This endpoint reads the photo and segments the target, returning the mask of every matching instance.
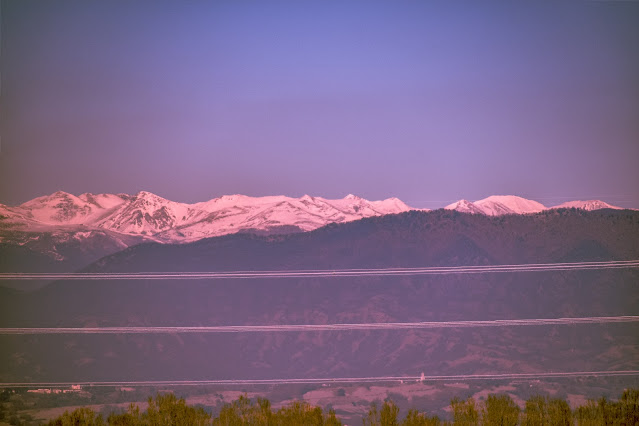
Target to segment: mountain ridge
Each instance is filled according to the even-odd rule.
[[[3,292],[0,301],[3,327],[90,327],[313,324],[482,320],[634,315],[639,297],[635,285],[639,273],[636,268],[619,269],[503,272],[470,274],[297,277],[205,280],[170,279],[166,280],[60,280],[32,292]],[[596,371],[637,368],[637,324],[536,328],[344,331],[268,333],[221,333],[201,335],[47,336],[36,339],[17,337],[0,350],[0,375],[7,381],[79,381],[163,379],[201,377],[225,379],[399,375],[423,371],[438,375],[558,371]],[[466,214],[442,209],[430,212],[414,211],[331,225],[306,233],[264,236],[236,234],[204,239],[186,244],[140,243],[97,261],[81,271],[101,273],[314,270],[580,262],[636,259],[638,255],[639,212],[627,210],[598,210],[556,209],[535,214],[494,216]]]
[[[184,244],[207,238],[239,233],[249,233],[263,235],[308,232],[330,224],[346,223],[367,218],[429,209],[414,209],[395,197],[373,202],[352,194],[340,199],[329,199],[307,195],[296,198],[281,195],[254,197],[238,194],[226,195],[206,201],[189,204],[172,201],[147,191],[141,191],[134,195],[122,194],[100,194],[84,193],[77,196],[63,191],[58,191],[50,195],[39,197],[15,207],[0,205],[0,254],[6,258],[3,270],[13,270],[12,264],[21,269],[52,269],[50,261],[38,266],[27,266],[36,259],[43,259],[41,255],[56,262],[67,263],[69,268],[89,263],[120,249],[143,242],[155,242],[167,244]],[[579,208],[586,210],[605,208],[619,208],[598,200],[575,201],[548,208],[540,203],[519,196],[490,196],[474,202],[461,200],[444,208],[448,210],[491,216],[537,213],[555,208]]]
[[[571,201],[548,207],[536,201],[513,195],[493,195],[473,202],[463,199],[445,206],[444,209],[474,214],[482,214],[490,216],[496,216],[508,214],[523,214],[538,213],[542,211],[565,208],[575,208],[589,211],[603,209],[613,209],[622,210],[623,208],[609,204],[600,200],[591,200],[583,201],[579,200]]]
[[[141,191],[134,195],[122,194],[100,194],[84,193],[78,196],[58,190],[52,194],[35,198],[17,206],[0,205],[0,219],[4,227],[21,228],[25,230],[56,229],[71,226],[80,226],[148,237],[164,242],[188,242],[203,238],[251,230],[263,230],[285,226],[297,227],[301,231],[316,229],[329,223],[341,223],[368,217],[400,213],[412,210],[428,211],[430,209],[412,208],[396,197],[372,201],[350,194],[341,199],[329,199],[307,195],[297,198],[280,195],[274,196],[253,197],[239,194],[226,195],[206,201],[191,204],[172,201],[147,191]],[[528,214],[556,208],[574,208],[593,210],[607,208],[622,209],[600,200],[569,201],[550,208],[536,201],[513,195],[494,195],[474,202],[463,199],[448,205],[443,209],[493,216],[508,214]]]
[[[267,231],[271,228],[296,226],[301,232],[315,229],[330,223],[342,223],[367,217],[404,212],[413,209],[397,198],[375,201],[369,201],[351,194],[342,199],[328,199],[306,195],[299,198],[279,196],[252,197],[238,194],[226,195],[206,201],[192,204],[175,202],[146,191],[141,191],[134,195],[120,194],[97,194],[85,193],[77,196],[62,191],[58,191],[50,195],[39,197],[14,207],[0,205],[0,219],[4,228],[31,230],[52,230],[75,226],[113,231],[123,234],[145,236],[163,242],[188,242],[203,238],[251,230]]]

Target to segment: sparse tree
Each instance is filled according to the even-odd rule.
[[[398,419],[399,409],[394,402],[389,400],[390,401],[385,401],[380,412],[380,418],[382,426],[398,426]]]

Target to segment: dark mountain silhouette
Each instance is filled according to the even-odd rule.
[[[365,376],[413,374],[437,374],[634,369],[639,368],[639,330],[635,324],[380,331],[240,333],[236,334],[5,336],[0,349],[0,380],[131,380]],[[87,281],[58,281],[32,293],[5,292],[2,296],[2,326],[146,326],[338,323],[447,320],[474,320],[619,315],[634,315],[639,304],[638,271],[631,269],[610,270],[494,273],[472,275],[302,278],[259,278],[247,280]],[[547,211],[532,215],[490,217],[449,211],[409,212],[324,227],[309,233],[269,236],[236,234],[179,245],[144,243],[100,259],[83,270],[100,272],[205,271],[367,268],[537,263],[639,259],[639,212],[612,210],[584,211],[572,209]]]
[[[591,212],[572,210],[552,210],[532,215],[512,215],[496,217],[459,213],[455,211],[412,212],[365,219],[345,224],[332,224],[312,232],[261,237],[250,234],[237,234],[201,240],[191,244],[175,245],[148,243],[132,247],[102,259],[84,270],[106,272],[160,271],[276,270],[281,269],[354,268],[475,265],[484,264],[556,262],[567,259],[580,260],[620,260],[636,256],[639,251],[635,238],[639,230],[639,212],[627,210],[600,210]]]

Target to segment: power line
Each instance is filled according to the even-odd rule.
[[[125,273],[97,272],[84,273],[80,272],[70,273],[0,273],[0,280],[52,280],[56,279],[77,280],[162,280],[185,279],[239,279],[262,278],[300,278],[335,277],[392,276],[468,274],[508,272],[525,272],[616,269],[639,268],[639,260],[619,261],[557,263],[535,264],[493,265],[442,267],[384,268],[317,270],[286,270],[252,271],[198,272],[147,272]]]
[[[243,271],[213,272],[120,273],[0,273],[0,280],[72,279],[77,280],[107,280],[130,279],[160,280],[165,279],[226,279],[231,278],[342,277],[418,275],[471,274],[483,273],[585,270],[639,268],[639,260],[620,261],[471,266],[367,269],[309,270]],[[621,316],[617,317],[597,317],[472,321],[456,321],[401,323],[319,324],[248,326],[172,327],[104,327],[82,328],[10,328],[0,329],[0,334],[144,333],[243,332],[346,330],[360,330],[508,326],[637,322],[639,316]],[[378,377],[302,379],[211,380],[100,382],[0,383],[0,387],[62,387],[77,384],[85,386],[167,386],[232,385],[305,383],[355,383],[421,380],[421,376],[383,376]],[[426,376],[423,380],[430,381],[524,379],[575,377],[638,376],[639,370],[554,373],[529,373]]]
[[[624,323],[639,322],[639,316],[613,316],[607,317],[550,318],[538,319],[484,320],[458,321],[412,322],[321,324],[264,325],[190,326],[153,327],[52,327],[30,328],[0,328],[0,335],[68,334],[149,334],[172,333],[229,333],[252,332],[294,332],[317,331],[370,330],[421,329],[456,328],[527,326],[562,325],[617,323]]]
[[[639,370],[619,370],[617,371],[591,371],[523,373],[487,374],[445,375],[417,376],[383,376],[328,378],[291,378],[269,379],[248,379],[242,380],[238,379],[218,380],[166,380],[144,381],[88,381],[66,382],[10,382],[0,383],[0,388],[17,388],[21,387],[28,388],[69,387],[73,385],[80,385],[84,387],[113,387],[117,386],[138,387],[177,386],[243,385],[264,385],[297,384],[350,383],[372,383],[418,381],[422,382],[488,380],[525,380],[549,378],[602,377],[639,376]]]

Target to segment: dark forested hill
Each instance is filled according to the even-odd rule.
[[[287,332],[219,334],[4,336],[0,348],[0,380],[110,380],[317,377],[418,374],[456,374],[496,372],[577,371],[639,368],[639,331],[637,325],[609,324],[424,330]],[[278,278],[239,280],[210,280],[58,281],[32,293],[5,292],[0,321],[3,327],[162,326],[335,323],[507,319],[615,315],[636,315],[639,300],[637,269],[611,270],[522,272],[425,276]],[[604,211],[554,210],[532,215],[490,217],[439,210],[432,212],[410,212],[325,227],[309,233],[278,236],[231,235],[184,245],[142,244],[109,256],[83,269],[96,272],[205,271],[368,268],[628,260],[639,258],[639,211]]]
[[[178,245],[146,244],[135,246],[100,260],[85,270],[102,272],[157,271],[199,271],[302,268],[356,268],[467,265],[630,259],[639,256],[639,212],[628,210],[601,210],[590,212],[572,209],[568,210],[552,210],[533,215],[511,215],[496,217],[459,213],[455,211],[410,212],[366,219],[341,225],[329,225],[313,232],[268,237],[240,234],[202,240],[191,244]]]

